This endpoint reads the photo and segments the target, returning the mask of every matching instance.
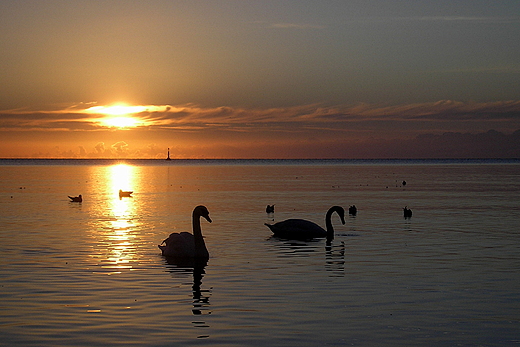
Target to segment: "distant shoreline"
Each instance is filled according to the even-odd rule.
[[[33,159],[25,158],[0,158],[0,166],[29,165],[113,165],[119,163],[125,163],[133,165],[159,165],[163,166],[182,165],[364,165],[377,164],[382,165],[389,164],[400,164],[404,165],[423,164],[520,164],[520,158],[449,158],[427,159],[322,159],[173,159],[169,160],[161,159],[131,159],[123,158],[115,159],[111,158],[99,159],[86,159],[88,158],[74,159],[57,158],[51,159],[37,158]]]

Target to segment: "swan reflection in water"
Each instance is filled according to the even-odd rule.
[[[281,251],[280,257],[313,257],[320,253],[322,248],[322,240],[314,239],[305,241],[301,240],[294,240],[282,238],[273,235],[268,238],[268,241],[273,241]],[[326,271],[331,272],[330,277],[340,277],[344,276],[345,255],[345,244],[343,240],[338,244],[333,244],[333,241],[325,241],[325,267]]]
[[[205,274],[205,268],[207,265],[208,259],[183,259],[168,257],[164,257],[168,271],[173,274],[192,272],[193,276],[192,294],[193,302],[193,306],[192,311],[193,315],[211,314],[210,307],[209,298],[211,295],[211,289],[201,290],[202,280]],[[206,324],[203,322],[194,322],[200,326],[201,323]]]
[[[332,272],[334,277],[340,277],[344,276],[345,254],[345,245],[343,241],[338,245],[334,246],[329,242],[326,243],[325,251],[326,265],[326,270]]]

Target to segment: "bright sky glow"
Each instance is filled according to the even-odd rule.
[[[119,116],[138,113],[142,112],[146,110],[146,106],[139,106],[117,105],[111,106],[95,106],[88,108],[85,112],[87,113],[102,114],[114,116]]]
[[[142,122],[138,119],[126,116],[119,116],[115,117],[112,117],[101,119],[100,123],[101,123],[107,126],[114,127],[122,128],[135,127],[143,124],[142,123]]]

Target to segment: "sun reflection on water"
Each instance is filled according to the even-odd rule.
[[[97,222],[97,228],[101,237],[98,242],[100,248],[100,266],[107,271],[107,274],[117,274],[126,269],[132,269],[132,263],[137,260],[137,242],[135,230],[137,226],[137,217],[136,206],[133,197],[120,197],[119,192],[121,190],[131,191],[136,184],[136,168],[132,166],[124,164],[119,164],[113,166],[98,168],[104,170],[100,176],[100,181],[104,183],[99,186],[104,192],[105,201],[101,202],[102,209],[100,217]]]

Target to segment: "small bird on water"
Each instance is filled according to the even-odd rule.
[[[80,194],[79,196],[75,197],[68,196],[69,198],[70,200],[71,198],[71,202],[82,202],[82,195]]]
[[[119,190],[119,196],[120,198],[125,197],[131,197],[131,193],[132,195],[133,191],[125,191]]]

